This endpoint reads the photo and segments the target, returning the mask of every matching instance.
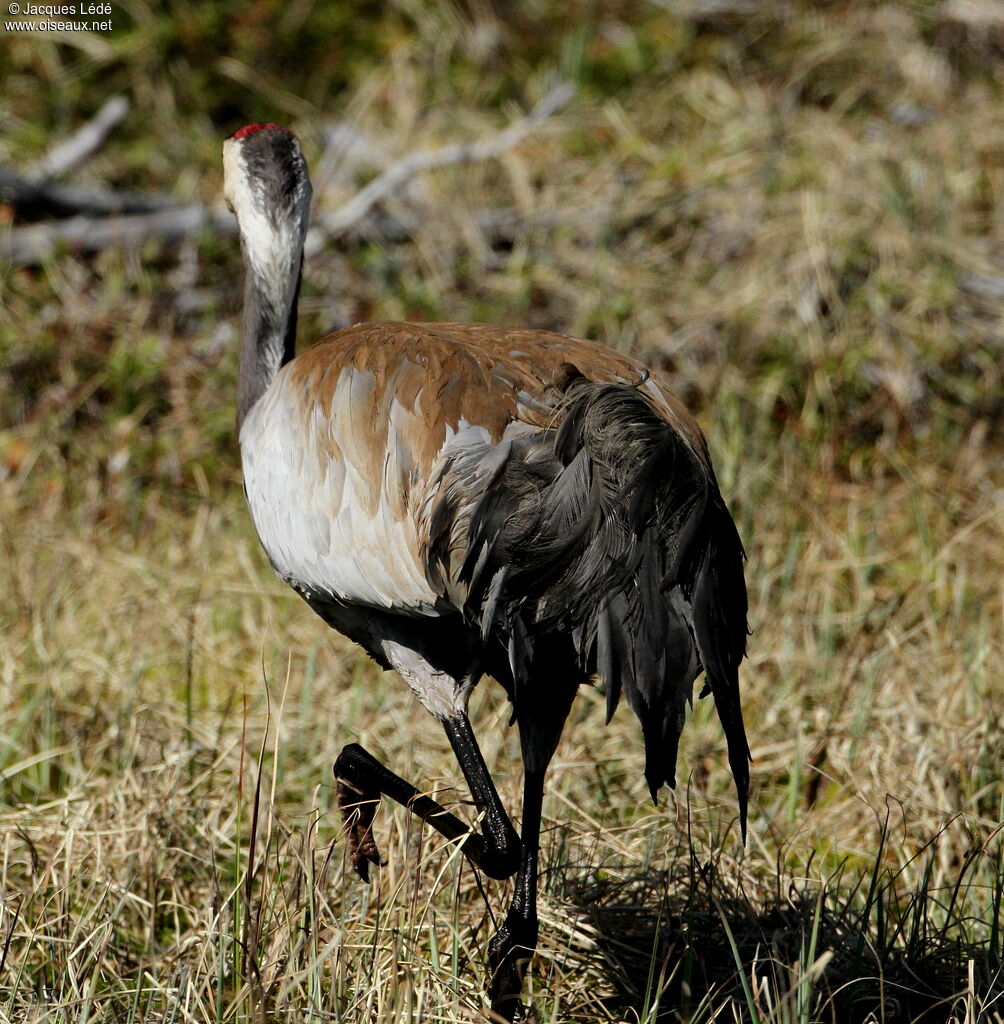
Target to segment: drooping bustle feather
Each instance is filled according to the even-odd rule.
[[[465,446],[444,468],[440,502],[432,529],[433,537],[446,538],[463,499],[479,495],[469,515],[467,552],[459,577],[468,585],[467,613],[488,637],[507,647],[517,706],[537,639],[559,633],[570,636],[582,668],[603,678],[611,716],[622,692],[641,723],[646,745],[646,777],[654,799],[663,782],[674,786],[678,744],[695,680],[703,668],[728,739],[730,763],[739,793],[742,825],[745,832],[749,756],[739,703],[737,667],[744,654],[747,629],[742,546],[711,471],[686,440],[659,415],[637,385],[590,381],[572,366],[564,366],[556,377],[554,427],[492,447],[491,459],[476,446]]]

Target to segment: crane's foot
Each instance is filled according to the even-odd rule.
[[[488,962],[490,975],[489,992],[493,1016],[502,1021],[509,1022],[516,1020],[529,1023],[538,1020],[535,1008],[521,1003],[519,997],[522,991],[524,977],[536,947],[537,927],[521,914],[510,911],[501,927],[489,943]]]
[[[338,776],[336,788],[336,801],[343,816],[349,853],[354,870],[365,881],[369,882],[369,868],[371,864],[378,866],[383,864],[372,831],[372,825],[380,798],[379,792],[368,792]]]

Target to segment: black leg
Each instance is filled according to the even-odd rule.
[[[537,892],[539,843],[545,774],[555,750],[580,680],[543,661],[536,667],[537,678],[566,679],[562,682],[524,692],[523,700],[518,690],[516,704],[524,772],[522,833],[522,855],[511,904],[503,923],[489,945],[489,991],[493,1014],[503,1021],[512,1021],[521,1007],[520,998],[524,976],[535,952],[538,936]],[[531,1007],[525,1020],[536,1020]]]
[[[334,773],[338,781],[337,800],[346,821],[348,843],[354,868],[364,880],[368,879],[369,863],[380,865],[380,858],[372,833],[372,821],[381,795],[387,796],[411,810],[449,840],[461,843],[465,856],[489,877],[500,879],[511,876],[520,864],[520,841],[500,801],[466,716],[459,715],[443,723],[478,808],[484,813],[481,834],[472,831],[467,824],[387,768],[358,744],[350,744],[343,749],[334,765]]]
[[[538,937],[537,896],[537,877],[544,770],[525,773],[522,833],[522,857],[515,884],[513,899],[503,923],[489,944],[489,990],[493,1012],[505,1021],[512,1021],[520,1005],[519,999],[526,970],[534,954]]]
[[[517,869],[521,859],[522,846],[518,835],[502,803],[486,765],[467,716],[463,714],[442,722],[479,812],[483,813],[482,830],[491,847],[482,857],[479,867],[492,878],[499,879],[510,877]],[[489,851],[492,857],[492,863],[485,863]]]

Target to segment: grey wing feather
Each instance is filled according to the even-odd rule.
[[[535,637],[561,633],[571,637],[582,669],[603,677],[611,716],[622,692],[641,723],[646,747],[646,777],[654,799],[662,783],[674,784],[678,743],[695,680],[703,668],[728,740],[730,763],[739,792],[742,824],[745,831],[749,757],[739,703],[737,670],[746,648],[746,600],[742,546],[711,471],[684,437],[662,419],[638,387],[592,382],[576,372],[568,374],[554,428],[511,439],[503,446],[469,446],[444,466],[429,555],[466,590],[465,612],[487,637],[495,633],[508,650],[518,716],[520,684],[530,662]]]

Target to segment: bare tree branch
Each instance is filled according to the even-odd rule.
[[[95,215],[109,215],[151,212],[179,206],[178,202],[170,197],[151,193],[128,193],[105,189],[89,189],[31,180],[8,167],[0,166],[0,201],[32,215],[71,216],[80,214]]]
[[[25,171],[24,176],[29,181],[40,182],[59,177],[80,166],[99,150],[110,133],[124,119],[131,105],[126,97],[119,95],[109,99],[90,120],[70,136],[54,146],[42,157]]]
[[[192,236],[207,226],[221,236],[236,235],[236,222],[229,213],[209,210],[201,204],[191,204],[153,212],[100,218],[80,216],[18,228],[0,235],[0,255],[15,265],[37,264],[50,257],[56,248],[63,246],[74,252],[93,252],[115,245],[136,245],[151,237],[169,243],[176,243]]]

